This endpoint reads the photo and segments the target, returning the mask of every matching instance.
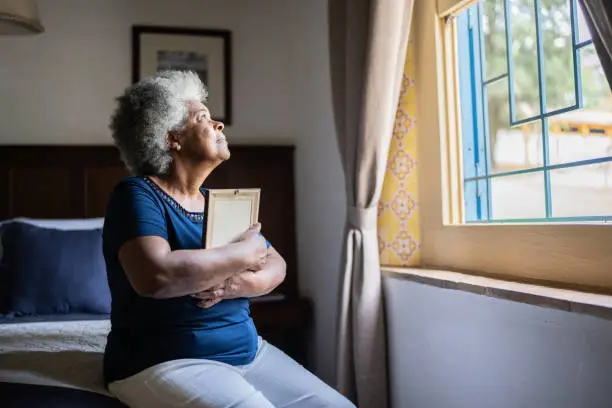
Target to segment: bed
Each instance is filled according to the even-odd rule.
[[[106,201],[116,182],[127,174],[113,146],[2,146],[0,153],[0,407],[119,407],[124,406],[109,395],[102,382],[102,357],[109,326],[110,297],[104,285],[105,275],[99,245]],[[217,169],[206,183],[211,188],[262,187],[260,214],[264,234],[285,258],[288,265],[286,280],[275,292],[252,303],[251,313],[262,335],[308,368],[309,364],[307,343],[311,314],[311,303],[299,295],[297,284],[293,171],[293,148],[288,146],[232,146],[232,158]]]

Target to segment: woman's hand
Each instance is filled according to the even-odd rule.
[[[245,241],[253,235],[256,235],[260,233],[261,229],[261,223],[256,223],[245,231],[236,237],[232,240],[231,239],[231,243],[236,243]]]
[[[245,279],[248,274],[252,274],[253,272],[246,271],[246,272],[228,278],[225,282],[221,284],[191,296],[199,300],[198,305],[203,308],[209,308],[225,299],[229,299],[243,297],[243,293],[247,291],[246,286],[248,286],[248,279]]]
[[[262,269],[257,271],[247,270],[228,278],[221,284],[198,293],[191,295],[195,298],[199,300],[198,304],[200,307],[207,308],[211,307],[225,299],[244,298],[261,296],[271,292],[275,288],[284,280],[286,269],[286,264],[284,260],[274,248],[269,248],[267,252],[267,258]]]
[[[248,270],[257,271],[262,269],[266,262],[267,254],[268,250],[266,240],[260,235],[261,225],[259,222],[234,239],[231,243],[243,243],[245,250],[245,256],[247,257],[247,261],[249,265]]]

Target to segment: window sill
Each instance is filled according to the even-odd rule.
[[[562,289],[477,276],[462,273],[438,270],[410,268],[404,268],[381,266],[383,276],[390,278],[402,279],[446,289],[463,291],[481,295],[549,308],[553,308],[575,313],[585,314],[604,319],[612,320],[612,295],[597,294],[566,289]]]

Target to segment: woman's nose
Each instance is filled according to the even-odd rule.
[[[215,130],[218,131],[222,131],[224,128],[224,124],[221,122],[215,122]]]

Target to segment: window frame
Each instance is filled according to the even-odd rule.
[[[418,122],[419,187],[421,218],[421,258],[423,267],[444,269],[517,281],[596,292],[612,293],[612,251],[608,250],[612,238],[612,227],[602,224],[569,224],[561,223],[523,224],[488,223],[484,224],[464,224],[462,160],[460,101],[457,90],[459,82],[456,66],[458,59],[456,22],[451,14],[440,15],[434,1],[415,2],[414,10]],[[475,0],[466,0],[451,11],[456,13],[473,4]]]
[[[505,29],[507,71],[485,79],[487,62],[483,46],[484,36],[482,29],[482,3],[473,5],[456,18],[457,44],[460,60],[459,73],[461,105],[472,109],[461,109],[462,129],[463,161],[466,223],[496,222],[500,223],[521,222],[525,223],[542,222],[612,222],[612,215],[559,216],[553,213],[552,171],[604,164],[612,161],[611,155],[563,162],[551,163],[551,138],[548,121],[558,115],[584,108],[582,89],[582,51],[593,44],[592,39],[580,40],[578,24],[578,0],[566,0],[570,14],[574,85],[574,102],[551,110],[547,109],[546,93],[547,85],[544,70],[542,19],[542,10],[535,12],[539,91],[540,95],[539,112],[529,117],[517,119],[517,107],[514,82],[516,66],[512,53],[508,51],[512,42],[510,29]],[[488,127],[488,108],[486,104],[487,94],[490,87],[505,81],[509,97],[509,118],[511,127],[536,123],[541,128],[540,155],[541,164],[518,169],[512,169],[499,172],[492,172],[491,136]],[[542,196],[544,205],[542,217],[495,218],[492,209],[493,202],[492,191],[493,181],[521,175],[540,175],[543,182]],[[505,24],[511,27],[511,15],[504,13]],[[508,9],[511,0],[503,0],[504,8]],[[541,0],[536,0],[534,4],[537,11]]]

